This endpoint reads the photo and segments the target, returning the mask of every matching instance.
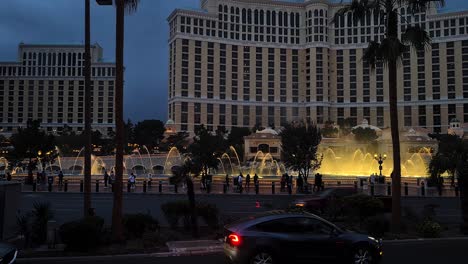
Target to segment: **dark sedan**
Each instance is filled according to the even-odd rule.
[[[10,264],[15,263],[17,255],[17,249],[13,246],[8,244],[2,243],[0,243],[0,264]]]
[[[229,263],[250,264],[307,263],[347,263],[370,264],[378,263],[383,255],[381,242],[369,236],[345,231],[331,223],[313,214],[297,212],[291,213],[283,211],[274,211],[241,220],[225,227],[224,251]]]

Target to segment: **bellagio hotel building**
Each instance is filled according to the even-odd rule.
[[[332,23],[335,12],[343,6],[323,0],[284,1],[262,0],[202,0],[200,11],[176,9],[169,17],[170,33],[169,91],[168,108],[169,118],[173,120],[178,130],[193,132],[197,125],[203,124],[213,131],[222,126],[229,130],[233,127],[279,127],[288,122],[309,118],[320,125],[329,120],[339,123],[346,119],[355,124],[360,124],[366,118],[370,124],[383,128],[390,127],[388,83],[388,71],[382,63],[373,70],[362,60],[363,52],[370,41],[384,39],[384,18],[378,13],[368,13],[364,20],[358,22],[350,14]],[[426,128],[430,131],[446,132],[452,119],[457,118],[463,123],[468,123],[468,11],[445,13],[432,8],[425,13],[411,15],[404,6],[401,10],[400,32],[408,25],[418,25],[427,30],[432,38],[432,45],[424,51],[412,50],[404,54],[398,69],[398,100],[400,128]]]
[[[50,133],[59,134],[67,126],[77,132],[83,131],[84,124],[84,45],[37,45],[20,43],[18,50],[18,60],[13,62],[0,62],[0,133],[9,136],[21,127],[26,127],[27,120],[40,120],[42,128]],[[115,63],[103,62],[103,51],[99,44],[91,45],[92,80],[91,84],[92,94],[91,104],[92,116],[92,128],[106,134],[115,127],[114,116],[114,95]]]

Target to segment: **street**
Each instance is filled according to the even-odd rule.
[[[275,209],[285,209],[296,199],[304,198],[304,196],[279,194],[271,195],[256,195],[251,192],[242,194],[197,194],[196,198],[198,202],[204,202],[216,205],[222,215],[229,216],[241,217],[264,211]],[[26,213],[32,210],[34,202],[50,202],[54,213],[54,219],[59,224],[75,220],[80,218],[82,214],[83,198],[83,194],[79,193],[71,193],[23,192],[19,204],[19,213]],[[124,193],[124,213],[144,213],[148,212],[158,219],[162,225],[167,225],[161,210],[161,205],[170,201],[183,200],[187,199],[186,194],[182,193],[177,194],[135,193],[130,194]],[[442,223],[459,223],[460,219],[459,202],[458,198],[445,198],[427,197],[425,198],[415,197],[402,198],[403,207],[412,208],[414,212],[419,212],[428,204],[436,205],[436,218]],[[103,217],[107,223],[110,223],[112,212],[112,193],[96,193],[92,195],[92,204],[98,215]]]
[[[421,241],[384,243],[384,256],[382,264],[411,264],[420,263],[429,264],[452,263],[465,263],[468,258],[468,240],[443,240]],[[215,255],[180,257],[174,257],[160,258],[144,256],[135,256],[125,257],[117,256],[88,258],[84,258],[55,260],[51,259],[37,260],[19,260],[17,264],[57,264],[61,263],[74,264],[81,264],[98,262],[101,264],[121,264],[135,262],[142,264],[158,263],[159,264],[178,264],[193,263],[216,264],[224,263],[224,256],[221,254],[213,254]]]

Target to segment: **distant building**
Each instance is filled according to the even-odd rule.
[[[21,127],[25,127],[28,119],[40,120],[43,128],[50,133],[60,133],[65,125],[76,131],[82,131],[84,127],[84,45],[44,45],[20,44],[18,51],[18,62],[0,62],[0,133],[8,136]],[[114,106],[115,63],[102,62],[102,48],[97,44],[91,46],[92,76],[92,128],[99,130],[104,134],[114,129],[115,125]]]
[[[388,70],[380,63],[374,72],[362,59],[364,51],[370,41],[384,39],[384,17],[370,12],[362,22],[348,15],[331,24],[335,12],[344,5],[325,0],[282,1],[264,0],[202,0],[200,11],[176,9],[168,18],[170,28],[169,43],[169,95],[168,102],[169,118],[173,120],[178,130],[193,132],[196,126],[203,124],[211,131],[224,126],[228,131],[232,127],[279,127],[289,122],[309,118],[320,125],[330,120],[338,124],[347,118],[354,127],[364,118],[371,124],[382,129],[390,126],[388,83]],[[400,33],[409,25],[418,25],[428,31],[433,40],[432,46],[421,52],[412,51],[405,53],[398,70],[398,105],[400,127],[403,131],[410,128],[426,128],[431,132],[447,132],[450,120],[455,118],[468,123],[468,11],[444,13],[431,8],[424,14],[411,15],[404,6],[399,11],[403,22],[399,27]]]

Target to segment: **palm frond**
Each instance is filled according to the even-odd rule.
[[[408,49],[408,47],[401,43],[401,41],[397,38],[387,38],[382,41],[380,48],[381,50],[382,61],[385,65],[386,64],[391,61],[399,61],[405,51],[406,52]]]
[[[365,19],[368,12],[374,11],[375,12],[380,12],[381,3],[381,0],[376,0],[372,1],[368,0],[352,0],[352,2],[346,5],[340,9],[336,12],[332,21],[332,23],[336,23],[340,17],[342,17],[349,13],[353,13],[353,20],[356,21],[361,21]]]
[[[401,39],[403,44],[412,46],[418,50],[422,50],[431,45],[431,39],[427,31],[426,31],[418,26],[409,26],[404,33],[402,33]]]
[[[410,13],[414,14],[424,12],[432,6],[436,7],[437,8],[444,7],[445,5],[445,0],[398,0],[398,5],[403,7],[405,6],[409,8]]]
[[[131,14],[135,12],[136,12],[137,9],[139,4],[140,0],[123,0],[124,2],[125,12],[126,10],[127,14]]]
[[[374,41],[370,42],[368,47],[364,50],[364,54],[362,60],[367,63],[368,63],[371,69],[376,69],[375,68],[378,63],[382,63],[385,65],[389,62],[393,60],[398,62],[403,53],[408,50],[408,47],[401,43],[398,38],[386,38],[380,43]]]
[[[367,63],[368,63],[371,68],[375,69],[377,63],[381,61],[382,57],[380,49],[380,43],[376,42],[377,41],[373,41],[369,43],[368,47],[364,50],[364,54],[362,60]]]

